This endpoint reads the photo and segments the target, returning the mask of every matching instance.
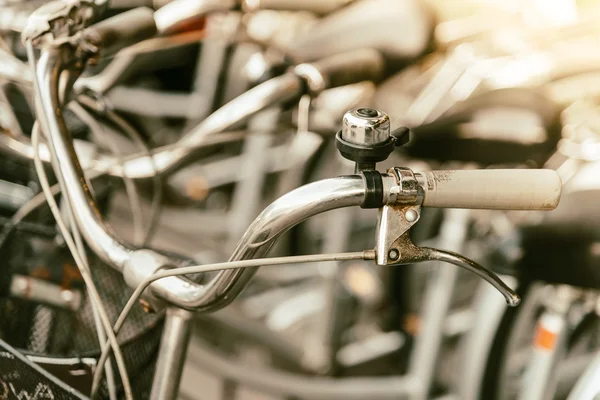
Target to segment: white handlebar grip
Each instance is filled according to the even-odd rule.
[[[530,170],[522,169],[500,170],[481,170],[435,171],[420,173],[424,180],[424,196],[423,205],[431,207],[482,209],[523,210],[551,210],[557,207],[560,199],[562,186],[561,180],[555,171],[546,169]]]

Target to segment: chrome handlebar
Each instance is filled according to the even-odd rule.
[[[507,177],[520,177],[523,172],[502,172],[489,181],[491,171],[479,171],[480,175],[465,177],[465,172],[441,172],[418,175],[407,169],[392,169],[386,175],[371,170],[368,179],[366,174],[334,178],[308,184],[285,195],[267,207],[248,229],[231,256],[231,261],[263,257],[284,232],[311,216],[342,207],[357,206],[380,209],[376,251],[378,265],[391,265],[437,259],[450,262],[473,271],[496,287],[506,297],[508,304],[517,304],[516,295],[496,275],[475,263],[458,255],[433,249],[421,249],[410,242],[406,233],[418,220],[421,205],[452,207],[497,208],[499,198],[505,199],[500,203],[504,209],[549,209],[556,206],[560,193],[560,180],[551,178],[547,186],[537,185],[539,174],[521,180],[519,186],[502,185]],[[105,262],[123,273],[128,286],[136,287],[156,271],[178,264],[171,259],[150,249],[136,249],[123,242],[105,224],[96,206],[61,112],[61,104],[80,71],[81,55],[73,51],[73,42],[63,41],[44,47],[33,76],[39,122],[46,136],[54,170],[74,213],[76,222],[89,246]],[[313,79],[322,73],[317,64],[299,69],[302,73],[291,72],[260,85],[224,106],[182,139],[174,157],[168,157],[160,171],[170,170],[206,139],[270,105],[298,97],[304,89],[303,77],[308,71]],[[147,294],[151,300],[161,299],[181,308],[204,311],[215,311],[229,304],[241,291],[256,269],[222,271],[204,286],[179,277],[172,277],[153,282]],[[369,66],[369,54],[374,58],[371,68],[358,68],[351,64],[349,75],[343,73],[345,64],[337,59],[323,64],[327,73],[336,75],[336,81],[348,83],[349,76],[367,77],[378,73],[381,62],[376,53],[358,53],[359,59]],[[535,197],[535,201],[524,201],[541,189],[544,195]],[[60,81],[66,70],[70,76],[66,85]],[[463,187],[468,181],[476,183],[469,186],[470,193],[465,193]],[[28,50],[33,61],[33,43],[28,41]],[[536,188],[523,194],[523,187]],[[479,190],[477,183],[485,184],[484,190]],[[345,63],[351,62],[352,58],[345,57]],[[310,86],[324,88],[327,84]],[[157,157],[166,153],[159,152],[153,156]]]
[[[435,192],[435,186],[421,183],[427,181],[424,175],[401,174],[395,170],[390,174],[382,174],[380,191],[375,190],[370,186],[373,181],[358,175],[329,179],[306,185],[287,194],[267,207],[248,229],[235,250],[230,260],[241,260],[264,256],[283,233],[307,218],[329,210],[345,207],[373,204],[373,192],[379,199],[374,203],[381,209],[377,244],[378,262],[385,265],[434,259],[442,259],[473,270],[500,290],[510,304],[516,304],[516,295],[492,273],[460,256],[435,250],[416,252],[417,246],[410,246],[406,232],[418,219],[419,202],[425,202],[429,193]],[[136,287],[145,279],[159,270],[176,264],[171,259],[150,249],[135,249],[125,244],[105,225],[92,197],[60,110],[59,81],[64,61],[59,48],[43,51],[37,66],[35,82],[38,113],[42,127],[47,136],[55,170],[74,211],[76,222],[90,247],[107,263],[123,273],[126,281],[131,287]],[[222,271],[206,285],[200,285],[178,277],[170,277],[153,283],[150,288],[151,294],[182,308],[206,311],[218,310],[231,302],[241,291],[256,270],[240,270]],[[414,185],[404,186],[405,182],[411,180],[420,184],[420,195],[414,196]],[[401,227],[392,228],[394,212]],[[412,207],[417,214],[411,217],[407,207]],[[446,185],[452,179],[445,176]],[[392,246],[396,246],[397,254],[393,252]],[[554,194],[560,195],[560,188]],[[406,188],[411,189],[407,196]]]

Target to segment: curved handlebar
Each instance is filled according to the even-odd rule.
[[[53,112],[59,108],[58,78],[62,67],[59,49],[42,52],[36,73],[36,84],[40,121],[49,139],[55,169],[59,180],[66,191],[75,214],[75,219],[89,245],[102,259],[123,272],[129,285],[135,286],[159,269],[174,265],[171,259],[150,250],[134,250],[120,241],[104,224],[91,195],[61,114]],[[280,236],[286,231],[307,218],[326,211],[339,208],[364,204],[367,191],[366,182],[360,175],[325,180],[306,185],[285,195],[267,207],[249,228],[234,251],[231,260],[241,260],[264,256]],[[180,307],[212,312],[229,304],[243,288],[255,271],[255,269],[222,271],[205,286],[199,285],[182,278],[174,277],[155,282],[151,288],[153,293]],[[506,176],[507,172],[477,171],[477,175],[470,175],[473,171],[451,172],[456,178],[444,177],[438,172],[421,175],[425,192],[425,203],[439,205],[444,196],[439,194],[452,193],[448,188],[456,188],[459,183],[470,184],[472,199],[477,199],[477,184],[488,181],[485,177],[496,177],[490,180],[497,184],[499,179]],[[523,197],[512,196],[502,199],[502,207],[514,208],[523,204]],[[445,202],[452,206],[476,204],[496,208],[493,199],[488,195],[485,202]],[[397,199],[390,192],[399,188],[394,183],[383,188],[386,199]],[[543,203],[543,208],[551,207],[550,203]],[[528,208],[535,208],[535,201]],[[470,182],[469,176],[475,176]],[[493,193],[489,189],[484,193]]]
[[[121,271],[132,249],[122,243],[110,229],[104,224],[91,194],[84,174],[75,151],[72,140],[66,126],[62,113],[56,113],[60,108],[58,82],[63,68],[60,48],[48,51],[42,52],[35,71],[34,86],[36,93],[36,104],[38,119],[42,128],[49,140],[48,147],[52,156],[52,163],[62,188],[66,191],[77,222],[81,227],[88,244],[101,259]]]
[[[264,257],[279,238],[287,231],[301,222],[313,216],[327,211],[345,207],[360,206],[364,202],[366,190],[363,179],[357,175],[322,180],[305,185],[284,195],[263,210],[250,226],[236,247],[229,261],[233,261]],[[221,271],[210,284],[205,296],[206,308],[213,310],[219,309],[227,305],[239,294],[257,269],[230,270]]]
[[[98,47],[107,48],[113,50],[117,50],[146,39],[153,37],[157,32],[157,28],[153,10],[149,8],[139,7],[122,13],[86,28],[83,32],[84,38],[92,44]]]
[[[49,146],[56,175],[71,204],[77,223],[87,242],[103,261],[123,272],[129,285],[135,286],[161,268],[168,268],[178,263],[149,249],[136,250],[121,241],[104,223],[90,192],[62,114],[55,111],[60,109],[59,78],[66,66],[63,47],[42,50],[35,74],[36,104],[40,123],[49,140]],[[432,206],[525,209],[546,209],[554,207],[560,194],[560,182],[547,171],[458,171],[425,173],[420,176],[424,195],[422,204]],[[267,207],[249,228],[234,251],[231,260],[241,260],[264,256],[281,234],[307,218],[326,211],[344,207],[362,205],[368,192],[367,183],[360,175],[330,179],[306,185],[287,194]],[[206,285],[199,285],[179,277],[173,277],[155,282],[151,287],[153,293],[182,308],[211,311],[224,307],[236,297],[255,271],[250,269],[244,271],[234,270],[222,271]],[[250,104],[237,111],[236,106],[271,91],[260,85],[222,108],[205,121],[198,129],[183,139],[193,147],[205,137],[260,110],[260,105]],[[370,63],[374,66],[368,73],[376,72],[381,60],[374,56],[364,56],[369,52],[357,52],[356,57],[347,56],[344,63],[329,61],[313,65],[318,73],[325,72],[335,77],[331,82],[340,84],[349,83],[347,76],[364,78],[362,68]],[[302,80],[297,74],[291,72],[276,79],[285,79],[283,86],[277,86],[271,100],[279,102],[302,95]],[[395,200],[398,196],[398,183],[387,185],[391,180],[386,177],[382,198]],[[361,68],[352,65],[351,60],[361,60]],[[509,186],[504,185],[507,178],[514,181]],[[227,111],[234,112],[233,118]],[[536,191],[542,191],[541,198]]]
[[[378,51],[369,48],[365,48],[354,51],[337,54],[324,58],[309,64],[300,64],[294,68],[295,73],[306,79],[310,90],[316,94],[326,89],[338,87],[364,81],[379,81],[383,75],[384,69],[384,59]]]

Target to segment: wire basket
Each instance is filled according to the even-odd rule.
[[[52,243],[35,243],[35,238],[28,240],[21,234],[15,234],[9,262],[11,275],[19,274],[46,280],[81,295],[81,302],[77,309],[62,308],[29,300],[6,297],[0,298],[0,338],[27,356],[55,360],[44,367],[51,372],[64,370],[59,367],[61,360],[72,359],[81,360],[81,365],[85,364],[83,360],[97,360],[100,352],[91,303],[77,270],[67,250]],[[120,332],[118,338],[136,398],[148,398],[162,330],[163,314],[147,314],[139,305],[134,308]],[[113,324],[132,292],[126,285],[121,274],[112,269],[90,254],[89,261],[93,277],[109,318]],[[84,373],[80,367],[62,374],[60,378],[71,386],[86,394],[90,393],[91,371]],[[108,398],[108,391],[105,383],[100,392],[100,398]],[[122,389],[115,364],[114,368],[118,391]],[[26,389],[35,391],[34,387]]]

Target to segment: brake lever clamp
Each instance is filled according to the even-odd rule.
[[[86,27],[93,19],[98,12],[99,6],[92,1],[84,0],[56,0],[47,3],[36,9],[29,17],[26,25],[21,35],[23,43],[30,41],[37,47],[57,39],[68,37],[73,35],[77,32]]]

